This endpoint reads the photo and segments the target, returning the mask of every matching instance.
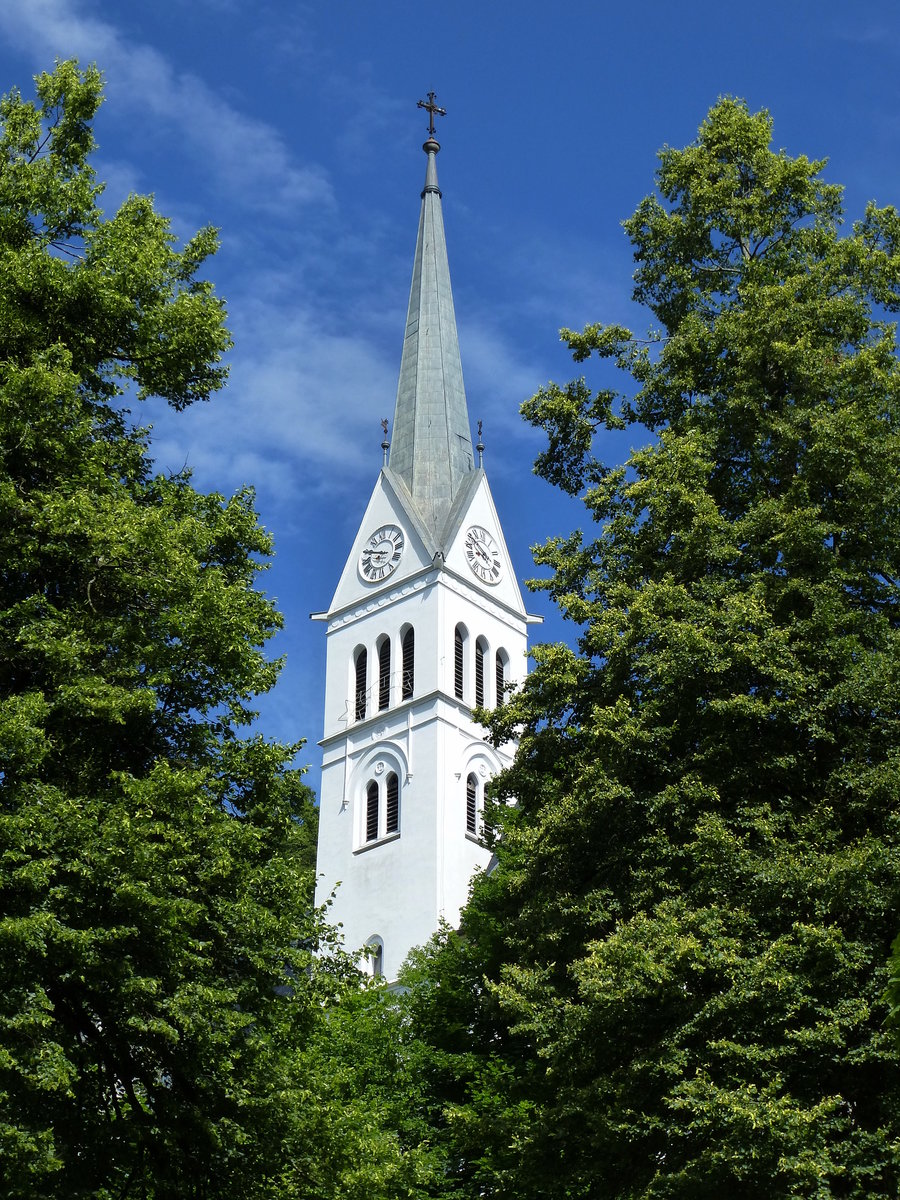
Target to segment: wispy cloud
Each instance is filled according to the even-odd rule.
[[[318,164],[298,164],[276,128],[239,110],[192,72],[179,72],[154,46],[128,41],[114,25],[87,15],[75,0],[6,0],[0,8],[0,31],[46,67],[57,57],[77,57],[84,62],[98,62],[106,75],[108,93],[120,110],[143,114],[166,123],[180,140],[183,150],[203,158],[208,169],[229,192],[231,199],[252,208],[278,213],[291,211],[303,204],[331,205],[334,201],[328,173]]]
[[[160,408],[150,409],[154,427],[154,454],[161,469],[174,470],[186,464],[194,470],[199,484],[233,490],[252,481],[266,507],[284,514],[313,493],[337,498],[357,488],[360,471],[374,475],[380,462],[378,417],[393,411],[397,367],[376,345],[364,339],[323,330],[301,306],[287,312],[280,304],[256,303],[236,335],[243,352],[234,360],[228,390],[210,405],[198,405],[177,417]]]
[[[864,46],[875,45],[880,48],[893,49],[896,45],[896,28],[893,22],[880,20],[876,17],[869,19],[847,8],[845,20],[837,20],[833,18],[825,24],[825,31],[836,41]]]
[[[302,522],[304,501],[314,498],[338,505],[357,494],[361,479],[373,480],[381,461],[379,419],[393,416],[399,366],[397,338],[354,333],[352,316],[347,323],[348,333],[325,329],[305,303],[273,299],[248,301],[234,335],[241,354],[234,356],[229,387],[209,405],[198,405],[177,416],[155,405],[143,419],[154,421],[153,451],[160,470],[193,469],[199,487],[232,491],[252,481],[265,510],[277,515],[281,529],[291,528],[293,511]],[[534,389],[539,370],[521,357],[500,332],[478,321],[460,328],[471,420],[484,419],[487,445],[498,449],[502,438],[529,439],[530,431],[518,416],[519,405]]]
[[[284,534],[302,523],[307,506],[357,503],[361,479],[368,488],[381,462],[379,419],[393,416],[417,197],[411,193],[408,209],[408,258],[396,259],[390,220],[377,210],[364,212],[333,192],[321,169],[299,163],[277,130],[242,111],[197,75],[179,71],[162,50],[129,37],[115,22],[90,15],[84,0],[7,0],[0,8],[0,31],[44,68],[58,55],[99,62],[107,77],[111,106],[141,129],[143,121],[172,132],[184,153],[201,154],[233,202],[277,212],[280,219],[227,221],[222,254],[210,270],[228,296],[235,344],[228,387],[212,400],[176,415],[156,401],[133,413],[137,421],[153,424],[152,452],[160,470],[192,469],[199,488],[231,492],[252,482],[266,521],[276,521]],[[504,438],[528,436],[517,414],[522,399],[531,393],[542,372],[515,350],[496,320],[478,304],[459,329],[472,418],[483,419],[489,447]],[[343,136],[344,159],[375,139],[370,133],[398,119],[395,103],[369,83],[364,107],[367,137],[361,137],[359,121]],[[142,184],[142,157],[136,147],[134,163],[120,157],[103,164],[111,207]],[[201,202],[178,190],[177,174],[164,180],[160,206],[188,233],[202,220]],[[325,220],[296,227],[297,204],[317,204]]]
[[[523,435],[527,429],[518,413],[523,401],[534,392],[540,377],[536,363],[523,359],[520,349],[510,344],[498,329],[492,327],[486,319],[469,319],[460,322],[459,334],[470,414],[473,421],[484,420],[487,439]]]

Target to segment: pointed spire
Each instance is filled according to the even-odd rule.
[[[400,375],[392,432],[389,465],[406,485],[427,527],[438,540],[453,502],[465,477],[475,469],[451,288],[435,156],[441,148],[433,135],[434,113],[444,114],[434,103],[434,94],[429,92],[429,103],[419,102],[430,114],[429,138],[423,145],[427,162]]]

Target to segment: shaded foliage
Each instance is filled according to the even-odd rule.
[[[294,750],[249,735],[253,696],[274,684],[278,668],[262,650],[281,618],[254,582],[272,551],[247,491],[228,499],[195,491],[186,475],[154,475],[146,437],[122,406],[122,394],[164,396],[176,409],[206,397],[225,380],[221,357],[229,344],[222,303],[198,273],[216,245],[214,230],[203,230],[181,250],[148,198],[132,196],[108,219],[98,209],[100,193],[88,161],[101,89],[98,72],[63,63],[37,79],[36,103],[13,92],[0,103],[0,1112],[0,1174],[8,1197],[233,1197],[324,1194],[296,1150],[317,1126],[310,1102],[310,1065],[301,1052],[323,1020],[323,1007],[356,973],[337,956],[314,956],[331,936],[311,901],[316,816],[310,793],[290,765]]]

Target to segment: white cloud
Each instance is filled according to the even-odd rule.
[[[154,404],[146,418],[154,422],[153,449],[159,469],[176,470],[186,463],[194,470],[198,486],[233,490],[252,482],[265,505],[284,514],[306,497],[316,494],[335,498],[358,489],[360,473],[368,480],[380,467],[380,416],[392,414],[398,366],[365,338],[329,333],[301,308],[286,312],[282,304],[256,303],[248,325],[237,331],[237,344],[245,350],[233,363],[229,387],[209,404],[196,405],[183,414],[173,414]]]
[[[193,73],[177,71],[161,53],[147,44],[130,44],[112,24],[85,15],[75,0],[6,0],[0,8],[0,30],[47,66],[57,57],[76,57],[84,63],[96,61],[105,72],[108,92],[119,110],[148,115],[173,127],[185,151],[200,156],[231,197],[249,207],[272,212],[289,212],[302,203],[333,204],[333,195],[328,175],[320,165],[295,163],[280,133],[268,124],[240,111]]]
[[[459,334],[470,416],[474,427],[478,419],[484,420],[486,444],[491,438],[521,436],[527,429],[519,415],[520,404],[533,394],[540,379],[540,371],[534,362],[523,360],[520,348],[515,347],[485,321],[459,321]]]
[[[128,39],[116,24],[87,15],[85,0],[8,0],[0,6],[0,32],[26,50],[42,68],[59,55],[102,65],[115,109],[125,111],[134,128],[135,162],[142,162],[138,140],[143,118],[172,131],[186,154],[201,155],[233,201],[290,213],[291,221],[231,221],[222,255],[210,272],[228,298],[235,344],[228,387],[205,403],[176,415],[159,401],[133,410],[136,421],[153,424],[152,452],[160,470],[193,469],[198,488],[228,492],[253,483],[263,511],[285,532],[302,520],[304,502],[331,506],[354,502],[362,479],[368,488],[381,463],[379,419],[393,416],[415,221],[415,194],[409,196],[408,257],[390,261],[392,240],[378,212],[366,212],[364,224],[342,217],[323,171],[296,164],[278,130],[240,111],[196,74],[182,72],[156,47]],[[517,410],[543,373],[516,351],[498,328],[495,314],[470,309],[460,332],[472,423],[483,418],[489,455],[500,463],[499,439],[529,437]],[[107,206],[114,209],[129,190],[145,190],[140,168],[123,159],[121,146],[101,172],[108,178]],[[167,175],[160,209],[174,215],[177,230],[193,231],[193,202],[178,191],[177,173]],[[327,235],[306,225],[296,233],[296,205],[303,200],[328,205]],[[387,126],[396,116],[394,103],[368,85],[367,122]]]
[[[399,366],[397,338],[361,333],[348,313],[346,333],[329,330],[303,301],[293,305],[272,298],[249,302],[234,333],[240,354],[234,357],[228,388],[210,401],[175,415],[154,401],[146,414],[136,411],[136,419],[154,422],[153,453],[160,470],[192,468],[198,488],[231,491],[252,482],[263,509],[277,517],[282,531],[293,526],[292,509],[302,519],[303,504],[313,499],[338,506],[358,493],[361,479],[368,488],[381,463],[379,419],[393,416]],[[467,324],[460,332],[473,433],[477,419],[484,419],[487,453],[495,473],[503,468],[502,444],[510,439],[530,441],[535,436],[518,415],[519,405],[533,391],[540,372],[487,324]]]

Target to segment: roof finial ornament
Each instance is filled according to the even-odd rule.
[[[428,157],[425,186],[422,193],[423,198],[428,193],[434,193],[440,198],[442,194],[438,185],[436,166],[436,155],[440,148],[440,144],[435,138],[435,115],[446,116],[446,110],[438,106],[435,102],[435,92],[428,92],[428,99],[417,101],[417,107],[424,109],[429,113],[429,137],[422,146]]]
[[[381,425],[383,433],[383,439],[381,445],[383,452],[383,466],[388,466],[388,454],[390,447],[390,442],[388,438],[388,419],[384,418],[381,422]]]
[[[478,440],[475,448],[478,454],[479,458],[478,464],[479,468],[483,468],[483,457],[484,445],[482,439],[482,420],[478,420],[477,427]]]
[[[446,116],[446,110],[436,105],[435,100],[435,92],[431,91],[427,95],[427,101],[417,101],[417,107],[424,109],[429,112],[429,126],[428,131],[430,140],[434,140],[435,136],[435,130],[434,119],[435,115]]]

